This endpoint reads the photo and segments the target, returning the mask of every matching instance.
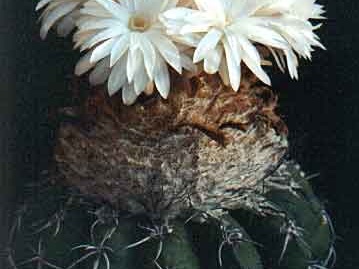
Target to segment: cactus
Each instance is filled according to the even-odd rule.
[[[61,37],[73,34],[74,47],[85,53],[74,69],[77,76],[88,74],[90,88],[84,83],[73,83],[73,101],[57,111],[59,123],[51,167],[35,182],[25,190],[23,200],[15,214],[6,249],[0,252],[10,268],[95,269],[222,269],[320,269],[331,268],[335,261],[335,233],[330,218],[310,187],[309,178],[288,155],[288,129],[276,110],[278,98],[270,88],[271,82],[266,67],[275,63],[283,73],[286,67],[291,78],[298,78],[299,58],[310,59],[315,47],[324,48],[314,31],[320,28],[311,21],[323,18],[324,8],[313,0],[297,1],[180,0],[40,0],[36,9],[42,12],[40,36],[44,39],[53,27]]]
[[[155,97],[148,97],[131,107],[123,106],[121,100],[106,97],[101,90],[92,90],[84,99],[78,98],[80,105],[61,109],[60,116],[64,119],[59,128],[53,166],[40,182],[31,186],[15,219],[9,244],[7,257],[9,268],[43,268],[66,269],[86,268],[101,269],[161,268],[166,269],[234,268],[247,269],[283,268],[294,269],[317,269],[330,268],[335,260],[335,233],[328,215],[310,187],[311,176],[306,176],[299,166],[287,156],[288,143],[286,126],[275,111],[277,98],[269,88],[260,85],[255,77],[247,70],[242,81],[240,93],[235,93],[223,85],[218,77],[202,74],[192,78],[181,79],[174,84],[169,99],[165,101]]]

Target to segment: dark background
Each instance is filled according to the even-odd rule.
[[[274,76],[273,88],[277,89],[280,95],[280,111],[289,126],[292,146],[292,156],[297,159],[308,173],[320,172],[320,177],[312,180],[317,194],[321,197],[333,219],[339,237],[337,243],[338,261],[335,269],[359,269],[359,220],[357,206],[359,194],[359,109],[358,105],[359,99],[359,63],[357,58],[359,54],[359,1],[351,0],[332,1],[319,1],[326,5],[328,19],[319,33],[328,50],[314,53],[313,62],[302,62],[299,81],[293,81],[280,74]],[[46,165],[46,160],[52,139],[47,116],[50,102],[58,99],[58,94],[69,81],[77,56],[71,52],[71,44],[64,44],[63,40],[52,36],[44,42],[39,39],[37,17],[34,11],[35,1],[2,0],[0,4],[0,167],[0,239],[6,235],[6,216],[16,196],[16,191],[25,183],[37,178],[39,169]]]

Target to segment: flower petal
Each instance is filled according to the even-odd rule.
[[[75,27],[75,21],[77,18],[79,14],[78,13],[80,12],[76,11],[72,11],[72,12],[63,18],[59,22],[56,27],[57,33],[60,37],[65,37],[69,35]]]
[[[76,65],[75,70],[75,74],[78,76],[80,76],[87,72],[96,65],[94,64],[96,63],[91,63],[90,60],[92,52],[93,51],[90,51],[82,57],[80,59]]]
[[[125,34],[118,38],[111,51],[110,61],[110,65],[111,67],[117,63],[117,62],[124,54],[128,49],[129,48],[129,44],[130,36]]]
[[[45,39],[50,28],[62,17],[69,13],[77,7],[78,3],[74,2],[69,2],[63,4],[49,13],[48,16],[45,16],[42,21],[42,25],[40,31],[40,38]]]
[[[259,63],[254,59],[250,57],[247,53],[243,53],[243,60],[244,62],[247,66],[261,81],[270,86],[271,84],[270,78],[269,77],[262,68],[260,64],[260,61]]]
[[[247,38],[242,36],[243,35],[237,35],[237,37],[238,43],[243,53],[243,54],[247,54],[249,58],[250,58],[255,62],[259,64],[261,60],[260,55],[257,49]]]
[[[95,35],[89,40],[81,46],[81,51],[91,48],[95,45],[105,40],[119,36],[123,35],[123,34],[128,32],[128,29],[127,29],[122,26],[115,26],[106,30],[102,31]]]
[[[122,99],[124,104],[127,105],[132,105],[136,100],[138,96],[137,95],[134,90],[134,86],[131,84],[125,84],[122,88]]]
[[[241,47],[239,46],[238,37],[238,33],[237,35],[230,30],[231,29],[226,29],[225,32],[225,37],[228,44],[231,48],[234,59],[237,65],[240,65],[241,61],[241,57],[242,51]]]
[[[163,35],[155,33],[152,33],[148,35],[158,51],[168,64],[174,68],[177,72],[181,74],[182,70],[180,53],[179,53],[178,49],[170,39],[169,39]]]
[[[81,31],[94,30],[109,28],[115,26],[120,26],[124,27],[124,25],[123,23],[111,18],[106,18],[102,19],[90,20],[88,19],[83,21],[79,21],[77,22],[77,26]]]
[[[109,62],[109,58],[105,58],[98,63],[97,64],[93,71],[90,73],[89,77],[89,81],[91,85],[99,85],[104,83],[107,79],[110,73]]]
[[[223,50],[222,46],[216,46],[218,47],[214,49],[209,52],[207,57],[204,60],[204,70],[209,74],[214,74],[219,71],[220,65],[222,60]]]
[[[126,82],[127,77],[126,76],[126,62],[124,58],[125,58],[124,56],[121,60],[117,61],[117,62],[112,69],[108,80],[108,92],[110,96],[111,96],[117,92]]]
[[[230,83],[228,71],[226,59],[225,57],[222,57],[222,61],[221,61],[219,70],[219,74],[225,86],[230,86]]]
[[[154,79],[153,78],[154,69],[156,64],[156,59],[157,55],[156,51],[153,45],[152,44],[146,37],[140,36],[141,41],[140,44],[140,48],[142,52],[147,74],[150,78],[150,79]]]
[[[145,69],[143,66],[140,66],[137,71],[133,82],[134,86],[134,91],[135,91],[137,95],[139,95],[145,90],[147,85],[149,81],[149,79]]]
[[[157,90],[163,98],[167,99],[170,89],[170,81],[168,69],[163,59],[159,58],[159,60],[157,62],[156,70],[154,78],[154,80]]]
[[[136,40],[136,35],[134,34],[132,34],[130,39],[131,41],[128,55],[127,64],[127,75],[128,83],[132,83],[134,76],[139,66],[141,65],[142,61],[141,53],[138,47],[138,42],[134,40]]]
[[[202,39],[198,45],[195,51],[193,59],[194,63],[197,63],[207,57],[208,52],[214,49],[217,45],[223,35],[223,32],[215,28],[212,28]]]
[[[268,49],[271,53],[277,65],[282,73],[285,73],[285,64],[280,56],[281,51],[277,51],[274,49],[270,47],[268,47]]]
[[[111,39],[107,40],[100,45],[95,48],[92,53],[90,61],[92,62],[96,62],[106,57],[110,54],[113,47],[113,44],[117,41],[114,39]],[[110,63],[109,64],[110,66]]]
[[[54,0],[41,0],[41,2],[40,0],[36,6],[35,10],[37,11],[41,9],[47,5],[48,4],[50,4],[48,3]]]
[[[245,21],[240,22],[233,27],[239,29],[240,29],[241,33],[247,37],[250,40],[264,45],[273,47],[283,49],[287,47],[287,43],[285,39],[278,33],[273,29],[266,27],[255,25],[255,23],[250,23],[253,21],[249,20],[245,20]]]
[[[284,50],[284,52],[286,56],[287,61],[287,65],[291,78],[296,79],[298,79],[298,73],[297,69],[298,63],[298,59],[294,52],[291,50]]]
[[[225,54],[226,54],[226,59],[228,72],[230,83],[233,89],[233,90],[238,91],[240,85],[241,77],[241,66],[236,64],[238,63],[237,62],[234,55],[233,50],[228,43],[226,39],[223,42]]]
[[[114,1],[110,0],[96,0],[96,2],[97,2],[101,5],[116,18],[121,20],[122,21],[128,21],[129,17],[129,12],[125,9],[118,3]]]

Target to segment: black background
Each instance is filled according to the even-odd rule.
[[[357,201],[359,196],[359,109],[358,105],[359,99],[359,60],[359,1],[352,0],[320,1],[326,5],[328,19],[319,33],[328,50],[315,52],[312,62],[302,62],[299,81],[293,81],[280,74],[274,75],[273,86],[280,94],[280,111],[289,126],[293,157],[297,159],[308,173],[320,172],[320,177],[312,181],[316,191],[324,202],[333,219],[339,237],[337,244],[338,260],[336,269],[359,269],[359,222]],[[0,4],[0,148],[1,156],[0,203],[8,209],[17,189],[25,182],[34,180],[40,168],[45,166],[52,139],[47,118],[50,103],[57,99],[61,89],[65,88],[78,55],[71,53],[71,44],[64,44],[63,40],[52,36],[43,43],[38,36],[39,27],[34,9],[35,1],[25,0],[3,0]],[[0,224],[5,223],[4,213],[0,210]]]

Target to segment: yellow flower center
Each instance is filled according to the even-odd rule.
[[[129,23],[129,28],[132,30],[142,32],[147,31],[150,26],[150,21],[146,18],[144,16],[138,15],[134,15],[130,18]]]

